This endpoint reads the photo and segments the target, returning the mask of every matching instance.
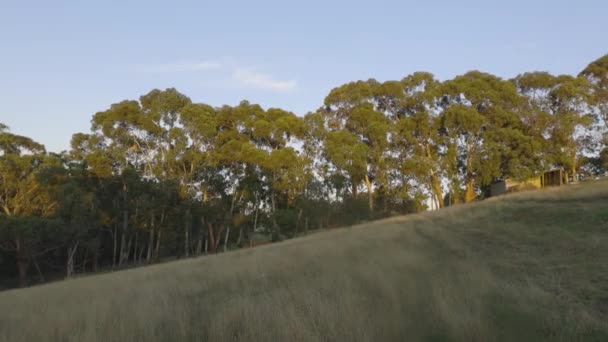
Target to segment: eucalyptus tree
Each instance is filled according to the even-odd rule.
[[[389,139],[392,126],[384,111],[389,107],[386,101],[389,97],[382,97],[376,90],[380,85],[376,80],[368,80],[349,83],[331,90],[324,102],[325,108],[321,109],[326,119],[328,131],[325,143],[325,153],[328,160],[332,162],[337,169],[348,175],[351,184],[353,197],[357,197],[357,190],[361,182],[365,184],[368,194],[368,203],[370,210],[373,210],[373,192],[374,184],[379,188],[387,189],[389,181],[388,177],[390,164]]]
[[[186,139],[179,128],[175,127],[179,105],[190,100],[184,100],[173,88],[163,92],[155,90],[141,97],[139,101],[125,101],[112,105],[109,109],[95,114],[92,120],[92,135],[77,134],[73,137],[73,154],[80,155],[98,176],[110,179],[119,179],[122,186],[121,195],[122,200],[120,204],[114,203],[122,208],[122,226],[118,264],[121,265],[128,260],[131,247],[137,245],[139,241],[138,223],[141,205],[136,188],[140,177],[165,181],[175,175],[182,190],[188,185],[179,166],[183,161],[182,156]],[[149,235],[155,234],[152,230]]]
[[[464,197],[466,203],[476,198],[478,188],[491,182],[494,178],[508,176],[525,178],[523,171],[535,172],[537,168],[533,154],[533,143],[523,130],[524,125],[520,116],[522,100],[513,84],[490,74],[474,71],[445,82],[441,89],[442,95],[441,104],[443,108],[441,115],[442,129],[448,150],[456,151],[457,160],[452,161],[451,168],[460,168],[460,176],[464,183],[465,192]]]
[[[145,121],[149,121],[153,123],[145,132],[152,143],[153,151],[150,151],[150,156],[153,161],[153,177],[160,181],[172,181],[178,185],[179,198],[184,210],[183,220],[184,228],[184,247],[183,252],[185,256],[189,256],[191,247],[190,235],[192,228],[192,203],[194,199],[196,190],[195,185],[195,178],[197,170],[201,163],[201,155],[188,133],[192,133],[182,116],[184,109],[193,103],[190,99],[173,88],[162,90],[155,89],[140,97],[141,111]]]
[[[603,138],[601,142],[604,148],[608,143],[608,115],[608,55],[604,55],[591,63],[579,74],[579,77],[583,77],[588,80],[590,86],[589,93],[589,100],[590,110],[602,121],[603,125],[602,130],[603,134]]]
[[[92,135],[77,134],[73,139],[73,153],[82,157],[98,175],[105,177],[119,177],[122,184],[122,202],[123,220],[118,265],[126,261],[131,247],[131,233],[135,233],[135,244],[138,244],[138,220],[141,220],[139,209],[142,203],[133,192],[134,199],[129,198],[129,182],[137,182],[138,177],[177,185],[184,210],[184,254],[189,255],[189,234],[191,227],[190,205],[193,196],[192,192],[193,180],[198,162],[198,154],[190,147],[191,142],[184,129],[179,125],[181,110],[192,102],[188,98],[172,88],[161,91],[156,89],[140,97],[139,101],[125,101],[112,105],[108,110],[96,113],[92,119]],[[144,226],[155,226],[146,231],[152,241],[155,234],[161,234],[162,219],[163,211],[159,214],[151,213]],[[128,229],[130,220],[135,224],[134,229]]]
[[[533,111],[540,112],[532,116],[539,128],[546,140],[543,149],[545,153],[546,165],[563,167],[567,173],[571,173],[575,177],[578,166],[577,158],[584,146],[584,136],[592,126],[595,120],[594,114],[591,110],[590,105],[592,99],[590,95],[590,82],[583,76],[575,77],[567,75],[554,76],[543,72],[521,74],[513,80],[520,93],[527,98]]]
[[[243,101],[236,107],[224,106],[217,110],[215,124],[217,132],[213,141],[213,148],[210,152],[209,157],[210,164],[224,179],[228,188],[219,191],[220,199],[227,199],[227,208],[221,211],[223,216],[218,224],[220,231],[225,233],[224,238],[224,248],[226,250],[232,228],[233,220],[246,205],[242,202],[244,198],[243,180],[247,174],[247,164],[258,165],[266,159],[268,153],[257,148],[252,140],[252,126],[256,118],[263,109],[258,105]],[[216,230],[215,240],[219,241],[219,234]],[[213,229],[209,225],[209,232],[213,233]]]
[[[306,128],[302,146],[303,155],[309,160],[308,169],[311,179],[307,185],[300,201],[300,206],[305,210],[305,221],[304,226],[306,231],[309,223],[317,227],[328,226],[332,213],[336,208],[336,202],[346,200],[346,190],[347,186],[345,178],[341,173],[337,173],[336,167],[331,162],[328,158],[331,154],[326,154],[326,144],[328,131],[327,122],[324,113],[320,111],[307,113],[303,119]]]
[[[0,216],[0,248],[14,255],[18,272],[18,282],[20,286],[25,286],[27,282],[27,270],[31,261],[36,262],[36,257],[46,252],[49,248],[45,243],[48,238],[47,232],[52,228],[52,222],[46,220],[53,216],[57,208],[57,203],[52,199],[50,189],[40,182],[40,172],[57,164],[57,160],[46,155],[44,146],[27,137],[10,133],[6,125],[0,123],[0,206],[2,210]]]
[[[591,91],[593,95],[593,104],[597,106],[597,110],[604,120],[604,123],[608,125],[608,55],[605,55],[590,63],[579,75],[586,78],[590,82],[592,87]]]
[[[317,111],[308,113],[304,116],[305,132],[302,148],[302,152],[310,162],[309,167],[310,172],[314,178],[318,180],[314,191],[316,199],[330,202],[332,198],[336,200],[344,200],[344,196],[345,182],[342,175],[336,172],[335,167],[329,159],[330,154],[326,154],[326,147],[327,135],[329,132],[325,115],[322,111]]]
[[[271,108],[265,111],[259,111],[252,124],[252,139],[256,147],[267,154],[260,154],[260,160],[251,162],[260,166],[268,179],[273,228],[279,230],[276,220],[278,196],[282,198],[286,208],[293,208],[296,203],[297,197],[301,196],[308,180],[307,166],[309,162],[308,158],[303,154],[302,155],[292,146],[297,140],[303,141],[305,132],[305,125],[304,120],[298,117],[293,113],[276,108]],[[274,234],[279,234],[278,230]]]
[[[93,268],[96,268],[98,253],[99,229],[101,225],[100,194],[98,183],[83,163],[71,161],[69,154],[56,156],[62,161],[53,167],[44,170],[41,181],[46,185],[55,187],[50,196],[57,204],[55,215],[60,222],[61,229],[57,229],[57,239],[65,249],[65,269],[67,279],[75,273],[76,259],[79,250],[85,250],[92,253],[95,259]],[[83,265],[87,261],[83,259]]]
[[[153,127],[153,122],[142,115],[140,104],[136,101],[124,101],[111,105],[108,110],[97,112],[92,119],[92,135],[74,135],[72,145],[77,147],[81,151],[91,151],[92,155],[86,155],[85,160],[90,162],[94,172],[101,177],[117,179],[121,182],[121,204],[115,203],[122,209],[122,226],[118,262],[119,266],[127,261],[131,239],[129,228],[129,221],[132,214],[129,195],[130,183],[134,181],[137,170],[141,169],[143,159],[144,171],[151,172],[151,168],[146,155],[147,138],[144,127]]]
[[[184,134],[188,137],[189,145],[187,152],[186,159],[192,173],[190,177],[192,188],[194,194],[200,194],[200,201],[204,207],[208,205],[213,193],[219,193],[214,191],[213,174],[219,170],[213,166],[213,151],[215,147],[216,137],[218,132],[217,115],[216,109],[208,105],[204,104],[192,104],[185,105],[181,110],[179,120],[183,128]],[[199,226],[198,239],[196,250],[197,255],[202,253],[203,240],[206,235],[209,238],[205,232],[207,225],[204,218],[208,215],[204,209],[201,213],[201,221]]]
[[[119,169],[120,163],[113,158],[113,156],[107,148],[107,140],[100,134],[93,134],[77,133],[72,136],[69,158],[74,163],[78,163],[81,168],[90,174],[89,180],[94,181],[97,185],[96,195],[99,201],[97,209],[99,212],[99,224],[101,229],[111,236],[112,244],[112,266],[114,267],[118,261],[118,257],[119,237],[124,236],[124,229],[122,233],[117,229],[121,221],[124,225],[124,216],[122,219],[121,198],[124,198],[121,176]]]
[[[337,172],[347,176],[350,182],[352,196],[356,199],[359,186],[367,175],[367,167],[369,148],[360,138],[356,131],[348,128],[348,122],[352,109],[358,105],[368,102],[373,97],[373,86],[376,82],[371,80],[353,82],[340,86],[331,90],[324,100],[324,108],[319,109],[326,122],[327,132],[325,136],[324,153],[326,157],[335,167]]]
[[[373,183],[383,190],[388,189],[388,170],[389,166],[388,157],[389,142],[388,137],[391,128],[389,119],[382,113],[374,109],[373,103],[365,103],[354,107],[350,114],[348,125],[349,130],[358,135],[358,140],[367,146],[367,150],[366,171],[363,180],[367,189],[369,210],[373,211],[374,207],[373,190]]]
[[[589,85],[587,80],[583,77],[561,76],[557,77],[558,85],[549,93],[552,103],[554,120],[551,131],[551,136],[557,163],[565,168],[575,179],[578,167],[578,157],[584,146],[584,136],[589,128],[593,125],[594,119],[593,114],[589,112],[587,106],[589,102]]]
[[[395,169],[402,179],[403,190],[407,192],[407,187],[418,185],[428,186],[437,207],[443,207],[443,200],[442,178],[446,175],[442,166],[443,156],[446,152],[441,150],[442,142],[439,132],[438,107],[438,92],[439,82],[435,80],[432,74],[424,72],[417,72],[404,78],[399,82],[392,81],[384,83],[379,89],[390,89],[391,98],[388,105],[389,110],[388,115],[394,127],[394,132],[391,138],[391,149],[397,158]],[[414,181],[409,182],[408,178]]]

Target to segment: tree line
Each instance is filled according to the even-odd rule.
[[[580,174],[599,174],[608,171],[608,142],[604,137],[608,120],[608,54],[591,63],[577,76],[529,72],[508,80],[476,70],[441,82],[428,72],[417,72],[397,81],[379,82],[373,79],[348,83],[331,90],[318,110],[301,116],[279,108],[266,108],[244,101],[237,105],[217,107],[195,102],[175,89],[153,90],[136,100],[125,100],[93,115],[90,132],[73,134],[70,151],[51,153],[33,139],[11,133],[7,126],[0,124],[0,267],[2,287],[20,286],[74,275],[218,252],[289,238],[315,230],[348,225],[368,220],[470,202],[487,196],[489,184],[500,178],[526,179],[550,168],[561,168],[574,179]]]

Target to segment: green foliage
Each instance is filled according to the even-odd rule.
[[[372,217],[372,213],[365,199],[347,197],[342,203],[342,210],[339,212],[343,215],[345,215],[344,220],[344,224],[348,225],[352,225],[364,221],[369,221]]]
[[[265,234],[276,241],[315,230],[334,227],[486,198],[490,184],[497,179],[527,180],[548,169],[561,168],[570,176],[579,172],[597,176],[608,170],[606,131],[608,120],[608,56],[590,63],[577,77],[529,71],[509,81],[481,71],[471,71],[442,82],[427,72],[416,72],[399,80],[350,82],[330,90],[319,109],[302,117],[280,108],[265,108],[245,100],[234,106],[215,107],[194,101],[174,88],[153,90],[144,95],[112,104],[92,116],[90,132],[73,134],[69,154],[47,153],[42,145],[29,138],[14,134],[0,122],[0,219],[5,221],[0,242],[5,256],[2,267],[12,276],[18,275],[23,286],[34,268],[41,279],[64,268],[67,274],[150,263],[168,258],[214,253],[253,244],[251,237]]]

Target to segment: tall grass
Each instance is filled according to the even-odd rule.
[[[22,290],[0,292],[0,341],[385,341],[422,340],[435,341],[608,340],[608,183],[597,184],[509,196],[472,205],[452,207],[438,212],[396,218],[328,232],[252,249],[54,283]]]

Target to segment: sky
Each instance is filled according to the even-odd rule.
[[[278,107],[303,115],[318,108],[332,88],[351,81],[373,78],[379,81],[400,79],[416,71],[429,71],[442,81],[471,70],[481,70],[506,78],[528,71],[548,71],[555,74],[576,74],[592,61],[608,52],[608,1],[604,0],[416,1],[228,1],[59,1],[0,0],[0,122],[7,124],[13,133],[29,136],[46,145],[48,151],[68,150],[71,134],[78,132],[89,132],[91,115],[125,99],[135,99],[153,89],[176,88],[194,101],[219,106],[224,104],[235,105],[244,99],[267,108]]]

